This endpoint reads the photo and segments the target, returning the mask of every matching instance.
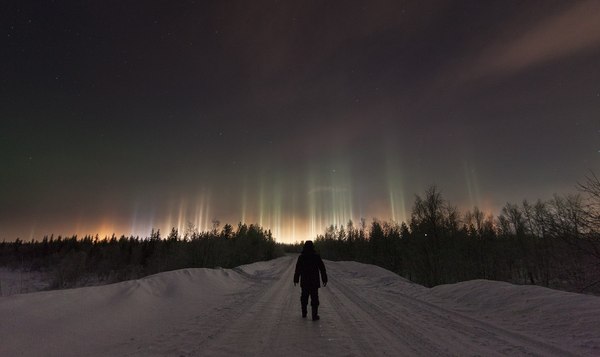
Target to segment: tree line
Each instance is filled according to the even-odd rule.
[[[464,214],[446,200],[435,186],[429,188],[423,196],[416,195],[409,222],[398,223],[374,220],[368,224],[363,218],[356,227],[351,221],[345,226],[331,226],[315,239],[315,246],[326,260],[351,260],[378,265],[427,287],[475,279],[498,280],[522,284],[533,284],[570,291],[600,293],[600,181],[592,172],[580,186],[579,193],[563,196],[556,195],[548,201],[506,203],[498,216],[487,215],[476,207]],[[238,224],[236,228],[226,223],[220,230],[216,220],[211,231],[200,232],[191,224],[182,235],[174,227],[166,237],[154,229],[149,237],[97,237],[45,237],[40,241],[0,242],[0,265],[16,269],[50,271],[54,278],[51,288],[61,288],[134,279],[164,271],[192,267],[227,268],[282,256],[285,252],[299,252],[301,244],[284,245],[276,243],[270,231],[256,225]]]
[[[550,200],[531,203],[525,200],[521,204],[507,203],[497,217],[485,214],[477,208],[462,214],[444,198],[436,187],[430,187],[423,196],[416,195],[409,222],[403,223],[386,222],[375,219],[368,225],[363,218],[357,228],[351,221],[345,226],[331,226],[315,240],[315,246],[326,260],[351,260],[378,265],[420,284],[430,287],[438,285],[476,279],[490,279],[522,284],[532,284],[576,292],[600,293],[600,182],[593,173],[579,187],[580,193],[563,196],[556,195]]]
[[[73,237],[45,237],[40,241],[28,241],[0,242],[0,265],[17,269],[50,271],[54,279],[50,288],[64,288],[99,283],[108,283],[137,278],[164,271],[186,268],[195,268],[202,267],[213,268],[218,267],[229,268],[258,261],[269,260],[283,255],[283,250],[275,242],[270,231],[256,225],[239,224],[235,229],[228,223],[220,229],[217,221],[211,231],[199,232],[191,224],[182,235],[174,227],[166,237],[161,236],[160,230],[152,231],[150,237],[106,237],[102,239],[97,236]]]

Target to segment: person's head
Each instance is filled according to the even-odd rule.
[[[313,242],[310,240],[309,240],[304,243],[304,244],[302,252],[304,253],[313,252],[315,251]]]

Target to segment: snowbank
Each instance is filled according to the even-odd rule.
[[[555,340],[567,345],[576,345],[590,351],[596,351],[600,356],[600,297],[571,293],[530,285],[516,285],[503,282],[484,280],[474,280],[455,284],[438,286],[431,289],[431,296],[442,300],[444,306],[519,332]],[[433,301],[440,302],[430,298]]]
[[[0,356],[177,356],[282,355],[291,356],[314,355],[340,356],[373,355],[545,355],[600,355],[600,297],[568,293],[534,286],[519,286],[501,282],[478,280],[426,289],[377,266],[351,262],[326,262],[330,283],[321,290],[321,320],[317,323],[300,318],[299,288],[292,285],[295,257],[284,258],[241,266],[234,269],[187,269],[161,273],[141,279],[108,285],[0,297]]]

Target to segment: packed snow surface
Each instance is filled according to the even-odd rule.
[[[300,288],[292,285],[295,257],[289,256],[270,261],[252,264],[232,269],[186,269],[163,273],[137,280],[102,286],[42,292],[0,297],[0,356],[310,356],[467,356],[526,355],[541,356],[600,355],[600,297],[562,292],[533,286],[518,286],[505,283],[479,280],[428,288],[413,284],[384,269],[354,262],[326,262],[330,284],[320,290],[320,321],[314,322],[300,317]]]

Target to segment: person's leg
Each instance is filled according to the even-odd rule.
[[[310,293],[311,297],[312,317],[313,320],[319,320],[318,310],[319,302],[318,292],[318,288],[313,288],[315,289],[311,289]]]
[[[309,293],[308,289],[302,288],[301,297],[301,302],[302,316],[303,318],[307,316],[307,307],[308,303]]]

